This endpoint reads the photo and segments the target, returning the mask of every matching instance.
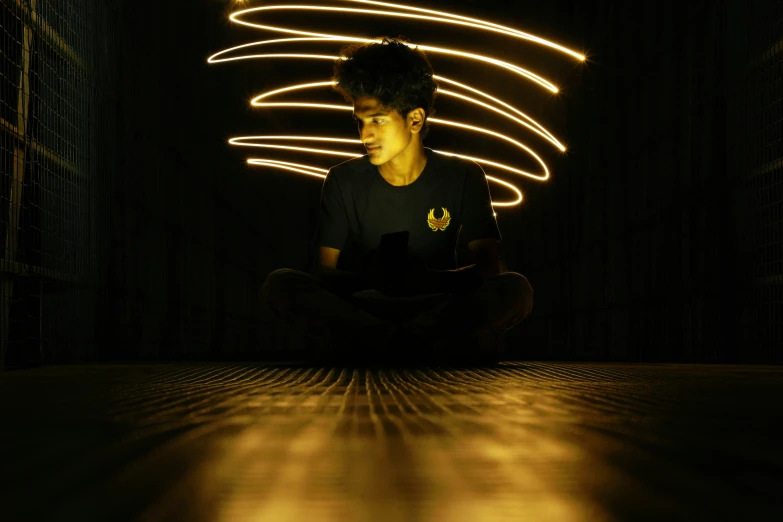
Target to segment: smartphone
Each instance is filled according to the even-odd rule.
[[[403,271],[407,263],[408,255],[409,231],[399,231],[401,232],[388,233],[381,236],[378,258],[378,263],[381,268],[390,271]]]

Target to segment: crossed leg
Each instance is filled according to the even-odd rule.
[[[487,278],[472,293],[461,295],[441,294],[408,298],[396,298],[386,297],[374,292],[350,295],[341,295],[331,290],[317,277],[304,272],[288,269],[273,271],[267,278],[261,290],[262,304],[287,327],[324,341],[333,347],[345,346],[361,348],[370,339],[380,340],[381,344],[401,340],[415,349],[419,347],[406,342],[413,336],[430,341],[440,341],[440,353],[447,357],[449,350],[466,351],[479,337],[488,335],[497,337],[523,320],[530,314],[533,304],[533,290],[526,278],[518,273],[508,272]]]

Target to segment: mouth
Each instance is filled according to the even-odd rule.
[[[368,154],[371,153],[378,151],[380,148],[380,146],[376,146],[374,147],[366,147]]]

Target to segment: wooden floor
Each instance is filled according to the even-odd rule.
[[[516,362],[481,368],[392,368],[308,367],[282,363],[61,366],[0,373],[0,519],[8,521],[298,521],[451,521],[760,521],[783,520],[783,367],[764,367]]]

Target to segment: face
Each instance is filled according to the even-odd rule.
[[[368,96],[357,98],[354,102],[353,118],[357,123],[361,141],[366,147],[370,162],[375,165],[381,165],[395,158],[414,142],[414,136],[420,131],[423,124],[424,113],[422,109],[415,109],[405,116],[401,115],[395,110],[384,108],[378,99]]]

